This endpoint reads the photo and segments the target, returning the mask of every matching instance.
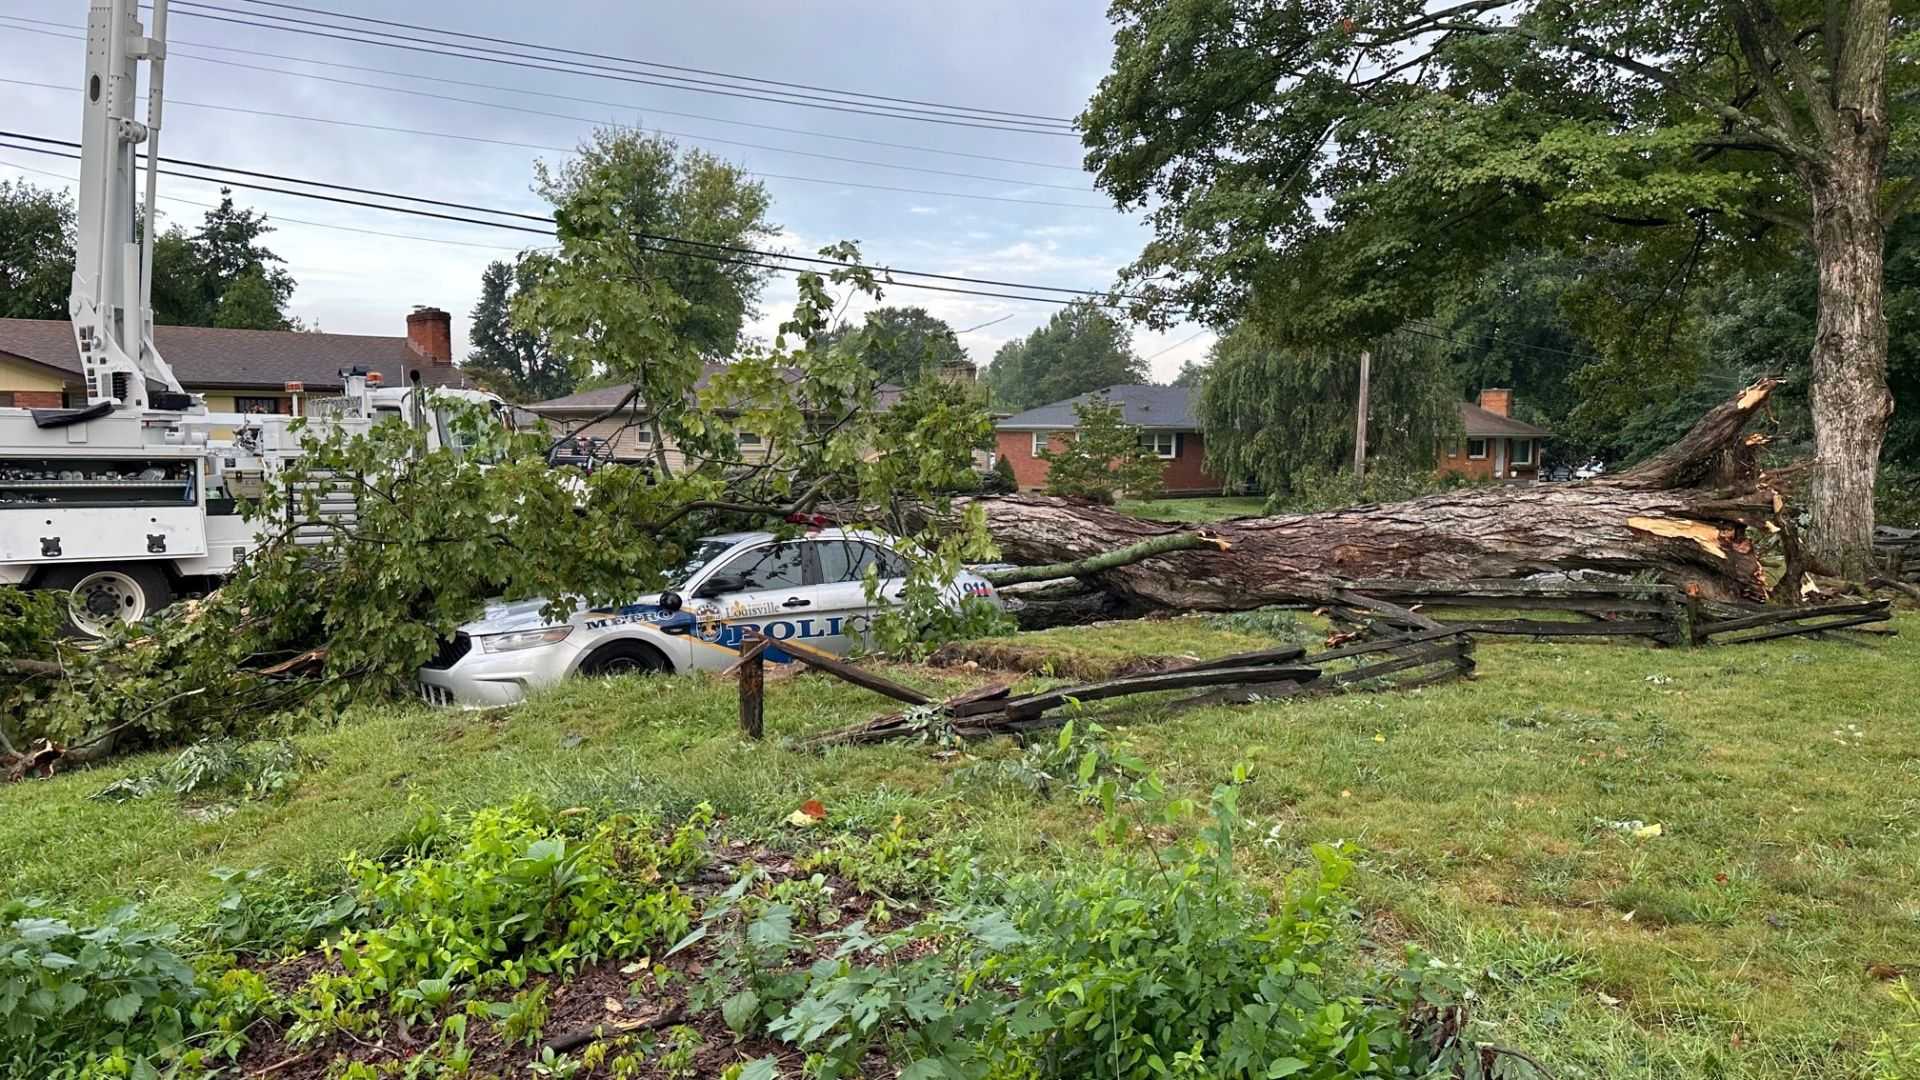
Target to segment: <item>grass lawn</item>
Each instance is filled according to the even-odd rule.
[[[1902,616],[1900,637],[1870,642],[1800,640],[1708,649],[1482,642],[1476,680],[1409,693],[1347,696],[1171,713],[1159,701],[1091,711],[1175,788],[1202,796],[1243,761],[1255,767],[1240,802],[1264,837],[1245,846],[1248,872],[1278,883],[1321,840],[1355,845],[1362,933],[1377,943],[1415,942],[1459,967],[1480,995],[1475,1036],[1529,1049],[1563,1077],[1863,1077],[1873,1037],[1901,1019],[1888,976],[1920,965],[1920,617]],[[66,911],[99,912],[118,899],[140,899],[154,917],[195,920],[218,892],[209,867],[276,867],[325,879],[349,851],[385,850],[426,809],[488,805],[529,793],[557,803],[681,810],[708,800],[740,830],[775,834],[803,799],[822,799],[834,828],[882,830],[896,817],[1003,864],[1083,858],[1096,810],[956,778],[966,759],[907,744],[802,754],[777,739],[889,711],[886,700],[822,676],[770,682],[765,745],[737,738],[732,687],[703,679],[574,683],[511,711],[446,712],[408,706],[366,710],[298,742],[320,760],[284,803],[241,803],[229,817],[205,821],[165,797],[115,804],[88,800],[111,780],[153,768],[163,755],[0,789],[0,895],[40,895]],[[1023,646],[1057,648],[1063,660],[1245,649],[1264,643],[1259,622],[1191,619],[1024,635]],[[891,672],[926,689],[950,691],[985,681],[981,672],[896,666]],[[972,748],[983,757],[1013,753],[1004,744]]]
[[[1123,500],[1115,507],[1125,513],[1142,518],[1187,523],[1208,522],[1237,517],[1256,516],[1264,513],[1265,498],[1256,496],[1216,496],[1212,497],[1166,498],[1151,500]]]

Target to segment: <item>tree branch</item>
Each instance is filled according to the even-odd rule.
[[[1223,551],[1229,548],[1228,542],[1196,532],[1177,532],[1154,537],[1126,547],[1075,561],[1005,570],[981,572],[981,576],[994,585],[1001,586],[1071,577],[1081,577],[1128,565],[1171,552],[1204,548]]]
[[[1880,215],[1883,227],[1891,226],[1906,210],[1916,194],[1920,194],[1920,178],[1910,176],[1903,179],[1897,183]]]
[[[1444,22],[1435,24],[1432,28],[1482,35],[1509,34],[1525,38],[1545,46],[1563,48],[1642,76],[1693,101],[1696,105],[1774,145],[1784,154],[1815,164],[1824,164],[1828,157],[1824,150],[1801,140],[1797,133],[1763,121],[1702,92],[1674,73],[1572,38],[1555,37],[1527,27],[1470,23]]]

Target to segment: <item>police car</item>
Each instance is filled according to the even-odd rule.
[[[904,586],[909,563],[889,538],[870,532],[825,527],[785,539],[770,532],[742,532],[697,540],[684,563],[666,576],[673,588],[623,605],[578,611],[561,624],[542,618],[543,599],[490,604],[480,619],[466,625],[416,674],[422,698],[434,704],[484,706],[517,702],[529,691],[575,675],[607,675],[634,672],[682,673],[725,669],[737,660],[743,638],[752,631],[770,640],[768,659],[787,660],[777,643],[791,640],[841,655],[861,644],[878,607],[893,602]],[[964,570],[944,588],[945,601],[956,606],[971,599],[1004,607],[990,582]],[[870,602],[864,582],[870,567],[878,575],[878,594]]]

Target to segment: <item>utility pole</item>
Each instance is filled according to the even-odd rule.
[[[1364,478],[1367,447],[1369,406],[1370,352],[1363,349],[1360,355],[1360,369],[1358,394],[1356,442],[1354,454],[1354,475],[1358,478]]]

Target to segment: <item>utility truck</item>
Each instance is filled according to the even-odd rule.
[[[477,391],[424,388],[370,385],[364,369],[343,369],[343,396],[307,402],[307,417],[210,412],[201,397],[187,393],[153,343],[151,303],[154,221],[165,68],[167,0],[152,0],[152,34],[139,22],[139,0],[94,0],[89,10],[75,268],[68,306],[88,400],[84,406],[65,408],[0,408],[0,584],[69,590],[68,619],[76,631],[96,635],[154,612],[180,593],[205,590],[234,568],[278,523],[241,516],[241,501],[270,497],[282,469],[300,455],[303,433],[296,423],[357,433],[388,417],[426,428],[430,447],[448,444],[451,436],[444,406],[449,398],[501,407],[500,399]],[[350,491],[329,491],[322,511],[349,516],[354,510]],[[137,117],[139,71],[144,64],[148,74],[145,120]],[[144,177],[136,159],[144,146]]]

